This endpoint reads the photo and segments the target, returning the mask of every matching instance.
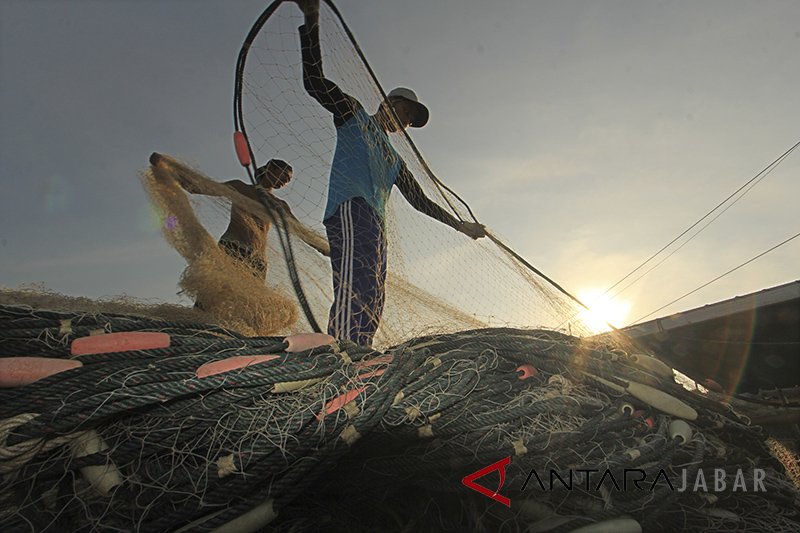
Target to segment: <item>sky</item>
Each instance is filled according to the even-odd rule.
[[[800,140],[800,68],[800,2],[767,0],[597,1],[424,0],[382,1],[340,0],[336,3],[384,88],[411,86],[432,112],[429,125],[410,134],[436,174],[468,202],[478,219],[523,257],[580,299],[590,300],[629,273]],[[184,262],[161,238],[138,177],[152,151],[171,154],[220,179],[243,178],[231,144],[233,76],[237,53],[248,30],[268,2],[245,0],[0,0],[0,285],[13,288],[34,282],[69,295],[96,297],[124,294],[155,301],[178,301],[176,282]],[[659,308],[800,232],[796,204],[800,194],[800,150],[796,151],[704,231],[613,300],[611,320],[620,327],[647,315],[653,318],[800,279],[800,237],[670,306]]]

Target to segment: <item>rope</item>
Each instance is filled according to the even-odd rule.
[[[515,502],[532,498],[561,514],[582,516],[559,529],[564,530],[626,514],[652,529],[679,523],[697,531],[713,528],[712,518],[702,513],[693,492],[617,491],[604,480],[605,511],[586,507],[586,499],[599,497],[594,489],[540,491],[529,479],[531,470],[567,472],[571,469],[641,468],[650,474],[662,469],[675,480],[683,469],[766,467],[769,489],[766,493],[719,492],[717,506],[737,512],[753,498],[764,504],[740,515],[742,528],[792,529],[797,522],[788,511],[799,492],[774,465],[759,429],[707,408],[708,399],[638,370],[617,347],[609,347],[548,330],[484,329],[413,339],[382,353],[344,341],[297,353],[286,353],[287,342],[277,337],[247,338],[233,332],[224,336],[211,325],[170,323],[170,348],[79,356],[84,365],[21,387],[0,390],[0,497],[7,512],[0,512],[2,531],[99,529],[173,531],[189,525],[199,532],[230,526],[258,507],[276,531],[354,527],[366,531],[393,529],[394,520],[423,529],[466,530],[525,530],[530,522],[502,509],[486,514],[469,510],[489,503],[457,483],[465,474],[509,456],[513,457],[501,492]],[[8,346],[53,346],[57,358],[69,357],[69,342],[41,335],[56,323],[103,324],[107,332],[155,329],[156,321],[121,316],[48,313],[0,305],[0,357]],[[584,376],[585,371],[612,380],[644,381],[692,406],[699,413],[691,442],[684,447],[668,439],[667,428],[672,418],[636,398]],[[276,359],[201,378],[197,369],[238,355],[275,354]],[[91,487],[84,471],[93,468],[119,473],[106,495]],[[75,452],[77,443],[95,434],[98,444],[89,454]],[[534,366],[537,372],[523,380],[518,370],[520,363]],[[724,443],[726,464],[720,459],[707,442]],[[303,382],[305,386],[279,393],[277,384]]]
[[[235,73],[233,110],[234,114],[234,129],[243,133],[250,156],[250,165],[245,167],[253,187],[258,185],[255,176],[258,166],[247,133],[243,115],[242,92],[244,72],[248,51],[261,29],[283,0],[275,0],[260,15],[247,35],[238,55]],[[259,189],[258,198],[276,227],[291,283],[305,316],[313,332],[322,332],[313,314],[302,286],[294,258],[290,235],[284,213],[280,210],[276,209],[272,201]]]

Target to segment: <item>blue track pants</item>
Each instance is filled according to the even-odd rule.
[[[386,243],[383,221],[363,198],[353,198],[341,204],[332,216],[324,221],[330,246],[330,257],[333,273],[334,300],[329,315],[328,333],[337,338],[348,339],[361,345],[371,346],[374,335],[379,325],[385,301],[385,283],[387,268]]]

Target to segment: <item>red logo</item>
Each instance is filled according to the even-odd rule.
[[[499,494],[499,491],[503,486],[505,479],[505,472],[506,466],[510,464],[510,455],[504,458],[471,474],[465,476],[462,480],[463,485],[510,508],[510,499]],[[495,470],[499,472],[500,479],[499,484],[496,490],[492,491],[481,485],[475,483],[475,480],[484,476]]]

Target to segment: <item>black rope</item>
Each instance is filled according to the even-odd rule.
[[[285,353],[286,343],[280,338],[198,337],[205,325],[196,325],[182,333],[172,333],[170,348],[80,356],[85,365],[25,386],[0,391],[0,447],[4,461],[22,461],[14,476],[0,478],[0,493],[20,512],[0,516],[1,530],[46,529],[54,519],[64,531],[93,525],[113,530],[170,531],[197,520],[194,530],[209,532],[272,499],[278,529],[336,510],[332,519],[359,514],[379,529],[381,494],[385,494],[406,520],[427,507],[407,507],[415,496],[451,498],[460,514],[471,498],[457,482],[464,474],[508,456],[514,457],[503,493],[517,499],[531,497],[522,487],[530,468],[565,470],[565,466],[665,469],[675,476],[677,465],[732,470],[735,465],[770,464],[762,432],[723,415],[707,412],[700,396],[687,392],[681,398],[703,414],[694,424],[697,432],[713,434],[728,447],[725,465],[713,454],[667,442],[664,429],[670,418],[656,413],[650,407],[591,380],[582,382],[582,372],[628,375],[630,368],[620,354],[582,346],[583,341],[557,332],[487,329],[414,339],[383,353],[345,341],[299,353]],[[681,516],[693,504],[692,494],[661,493],[652,501],[646,492],[611,493],[613,512],[590,513],[568,526],[573,527],[628,514],[644,524],[650,514],[661,515],[648,528],[681,522],[700,529],[709,522],[701,515]],[[42,320],[40,329],[32,328],[35,312],[0,305],[0,347],[14,331],[18,342],[36,344],[41,332],[52,328],[52,319],[76,322],[83,314],[59,314]],[[82,468],[112,463],[122,474],[123,482],[110,496],[85,500],[68,496],[81,487]],[[108,447],[80,458],[71,457],[66,443],[25,456],[25,446],[52,443],[77,431],[97,431]],[[235,355],[274,353],[278,359],[199,379],[196,372],[202,365]],[[780,508],[789,508],[797,490],[777,483],[778,471],[769,469],[770,491],[760,497]],[[271,392],[276,384],[315,378],[322,381],[310,388],[279,396]],[[538,495],[555,507],[576,505],[569,491],[558,490]],[[545,427],[555,418],[573,421],[567,431],[525,431],[532,420]],[[323,415],[332,398],[355,389],[349,408]],[[516,368],[523,361],[536,366],[539,375],[520,381]],[[472,518],[444,529],[476,530],[488,518]],[[133,317],[114,317],[107,325],[135,332]],[[643,416],[620,413],[620,396],[646,412]],[[575,394],[557,384],[568,382],[582,391]],[[389,354],[377,366],[358,366]],[[360,378],[367,370],[378,369],[384,374]],[[403,487],[413,487],[413,494],[400,497]],[[673,392],[667,379],[657,388]],[[735,504],[739,493],[722,495]],[[655,419],[655,425],[646,425],[644,415]],[[46,504],[43,494],[55,495]]]
[[[264,192],[258,188],[256,177],[258,166],[247,133],[243,113],[243,88],[244,70],[249,49],[263,26],[284,0],[275,0],[263,11],[249,31],[239,53],[235,70],[234,97],[233,109],[234,113],[234,130],[242,133],[245,139],[250,158],[250,165],[246,167],[248,175],[253,186],[257,187],[259,200],[275,225],[291,282],[299,303],[310,326],[314,332],[322,332],[313,314],[302,286],[294,258],[289,229],[283,211],[276,208],[274,204]]]

